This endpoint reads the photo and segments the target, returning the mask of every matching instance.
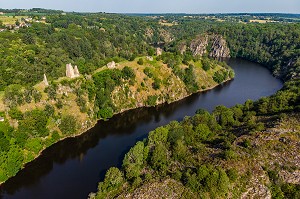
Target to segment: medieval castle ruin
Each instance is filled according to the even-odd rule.
[[[45,85],[45,86],[49,86],[48,80],[47,79],[46,74],[44,74],[44,78],[43,81]]]
[[[70,78],[75,78],[80,76],[80,74],[77,66],[75,65],[74,69],[73,66],[71,64],[70,62],[70,64],[66,64],[66,76]]]

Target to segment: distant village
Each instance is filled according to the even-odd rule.
[[[0,32],[7,31],[5,30],[14,31],[19,30],[19,29],[24,27],[28,27],[32,26],[32,23],[46,23],[46,18],[45,16],[39,17],[30,17],[24,16],[20,17],[12,16],[5,16],[5,14],[4,12],[0,12],[0,17],[3,17],[11,18],[11,22],[5,23],[4,22],[2,27],[0,27]],[[1,18],[0,19],[1,21]]]

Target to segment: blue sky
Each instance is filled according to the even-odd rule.
[[[38,7],[56,9],[68,11],[93,12],[107,12],[130,13],[217,13],[240,12],[269,12],[292,13],[300,13],[300,0],[0,0],[0,8],[27,8]]]

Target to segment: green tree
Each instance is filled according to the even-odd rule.
[[[55,108],[50,104],[46,104],[46,105],[44,110],[47,117],[52,117],[53,116],[55,112]]]
[[[113,115],[113,109],[110,107],[106,107],[108,108],[104,108],[100,109],[98,113],[100,119],[101,118],[105,120],[112,117]]]
[[[59,128],[62,132],[63,134],[68,135],[75,133],[77,129],[77,120],[74,116],[70,115],[64,115],[61,119],[61,123],[59,124]]]
[[[126,79],[131,79],[135,78],[135,73],[133,69],[127,66],[125,66],[122,70],[123,78]]]
[[[235,122],[233,115],[234,117],[234,115],[231,109],[227,108],[224,106],[217,106],[214,111],[213,113],[216,118],[216,119],[222,127],[228,126],[229,125],[233,125]]]
[[[133,179],[139,177],[141,172],[142,166],[144,162],[144,143],[142,142],[137,142],[135,146],[129,150],[129,151],[125,156],[123,162],[123,167],[125,170],[126,174],[126,178],[131,179]]]
[[[151,157],[151,162],[152,168],[159,172],[160,172],[161,175],[165,175],[168,167],[168,151],[165,145],[161,143],[160,143],[156,145]]]
[[[143,59],[141,58],[140,57],[137,63],[140,65],[143,65],[144,63]]]
[[[20,131],[29,133],[31,135],[39,137],[43,137],[47,136],[49,132],[47,128],[48,117],[47,116],[43,110],[41,110],[35,109],[31,111],[27,111],[24,115],[24,119],[20,122],[19,129]]]

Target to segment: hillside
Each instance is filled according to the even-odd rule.
[[[299,188],[297,182],[282,176],[298,175],[299,165],[292,160],[298,156],[292,152],[297,150],[298,137],[297,130],[290,132],[290,123],[297,127],[298,118],[300,63],[300,30],[297,16],[289,15],[291,19],[281,20],[282,15],[261,16],[266,23],[254,23],[249,20],[256,20],[256,15],[242,16],[237,15],[201,16],[170,15],[154,16],[135,16],[99,13],[63,13],[59,11],[33,9],[28,11],[16,10],[3,10],[6,14],[0,18],[0,117],[0,184],[15,175],[28,162],[32,161],[47,147],[67,137],[75,136],[91,128],[99,118],[106,120],[116,114],[132,108],[168,103],[181,99],[193,93],[210,89],[234,77],[234,73],[225,63],[214,60],[225,57],[238,57],[260,63],[269,68],[276,77],[283,79],[286,83],[285,88],[272,97],[264,98],[254,103],[248,100],[245,105],[232,108],[218,107],[212,115],[202,111],[197,115],[180,123],[174,123],[158,129],[158,139],[154,131],[147,140],[138,143],[125,158],[123,168],[109,170],[106,181],[100,183],[98,197],[111,197],[116,195],[132,197],[145,197],[157,190],[158,195],[196,197],[233,197],[256,194],[255,188],[259,187],[259,197],[268,197],[277,193],[279,198],[288,194],[295,194]],[[74,79],[65,77],[67,63],[78,66],[80,75]],[[278,157],[290,157],[288,169],[279,160],[273,161],[274,154]],[[44,73],[48,77],[49,86],[42,81]],[[289,145],[282,142],[290,139],[294,145]],[[276,140],[282,135],[288,138],[281,141]],[[192,120],[199,117],[200,121],[194,124]],[[266,143],[270,139],[275,139],[274,143]],[[261,149],[262,153],[255,153],[255,149]],[[287,150],[292,154],[284,154]]]
[[[198,110],[196,116],[186,117],[181,123],[174,121],[167,125],[150,132],[148,138],[132,147],[124,157],[122,170],[111,168],[107,171],[104,181],[99,183],[97,194],[90,194],[90,198],[218,198],[299,198],[300,188],[299,174],[300,170],[299,141],[300,130],[299,99],[299,80],[286,84],[284,88],[273,96],[254,102],[249,100],[243,105],[237,105],[231,108],[219,106],[211,114],[203,110]],[[286,101],[274,100],[280,98]]]
[[[0,109],[5,121],[0,123],[1,141],[0,143],[1,151],[0,181],[2,182],[15,175],[26,163],[31,161],[35,158],[47,147],[67,137],[78,135],[93,127],[98,119],[107,119],[118,113],[131,109],[144,106],[153,106],[164,103],[170,103],[181,99],[193,93],[210,89],[225,81],[227,81],[233,78],[234,73],[226,64],[212,60],[209,60],[210,69],[203,70],[202,59],[189,60],[189,65],[182,64],[177,66],[177,74],[168,64],[164,64],[162,60],[170,55],[155,57],[141,57],[131,61],[123,61],[119,63],[112,62],[106,66],[100,68],[90,75],[82,75],[76,78],[61,77],[48,83],[49,87],[45,82],[41,82],[31,88],[26,87],[14,84],[7,86],[1,96]],[[222,78],[221,81],[216,79],[220,74]]]

